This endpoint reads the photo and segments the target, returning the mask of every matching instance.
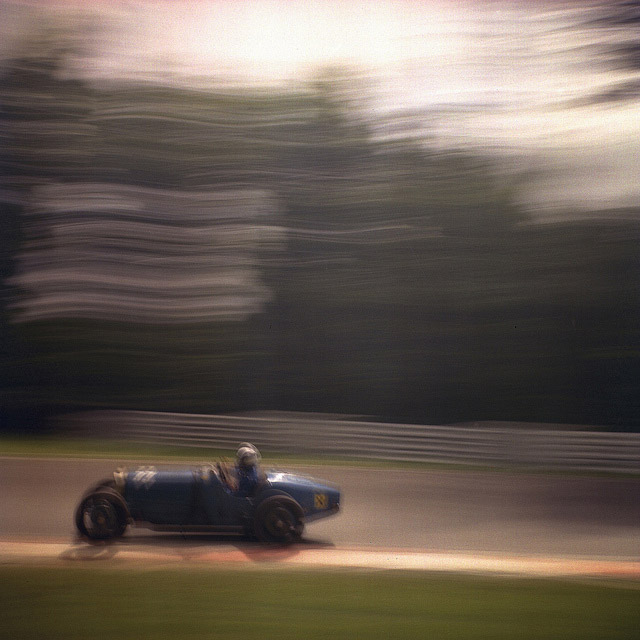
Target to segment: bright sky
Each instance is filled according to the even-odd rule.
[[[443,120],[441,133],[466,145],[479,145],[493,149],[512,149],[565,173],[570,167],[571,180],[555,186],[548,206],[562,206],[562,199],[590,206],[596,201],[609,206],[640,202],[640,182],[637,178],[637,158],[640,154],[640,111],[637,104],[625,103],[567,109],[567,102],[626,78],[624,73],[604,69],[592,60],[589,47],[594,44],[594,30],[564,30],[589,1],[522,0],[96,0],[91,4],[74,0],[49,0],[46,6],[76,7],[82,16],[100,11],[108,28],[90,44],[96,50],[92,62],[83,61],[83,72],[94,78],[107,77],[170,78],[180,84],[192,82],[194,76],[211,75],[247,82],[301,81],[323,64],[341,64],[360,67],[374,79],[377,106],[383,110],[450,104],[453,116],[449,122]],[[22,0],[22,4],[43,5],[35,0]]]
[[[321,64],[338,63],[384,66],[419,56],[441,57],[459,55],[465,36],[455,33],[474,21],[473,3],[403,1],[399,0],[227,0],[188,2],[161,0],[154,2],[139,0],[123,3],[106,3],[126,27],[124,39],[105,44],[109,54],[123,63],[128,56],[155,56],[190,65],[232,66],[257,78],[284,78],[298,76]]]
[[[94,76],[151,75],[163,72],[220,75],[230,74],[253,81],[300,80],[324,64],[356,65],[391,81],[397,101],[421,104],[448,102],[504,103],[522,99],[537,101],[569,96],[577,90],[602,81],[578,48],[583,44],[580,33],[561,30],[582,3],[553,0],[353,0],[95,0],[89,4],[86,0],[0,0],[0,7],[22,5],[56,7],[60,23],[71,25],[79,17],[89,24],[97,15],[103,29],[96,29],[87,45],[96,51],[88,71]],[[16,32],[10,11],[0,15],[10,25],[2,31]]]

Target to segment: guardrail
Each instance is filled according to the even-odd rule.
[[[512,427],[424,426],[420,425],[379,423],[307,414],[282,414],[262,416],[204,415],[131,411],[98,411],[64,416],[60,425],[69,433],[123,439],[135,442],[190,447],[235,448],[240,441],[249,441],[265,451],[398,461],[495,466],[510,466],[570,470],[640,473],[640,433],[628,433]]]

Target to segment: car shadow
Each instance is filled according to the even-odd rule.
[[[294,557],[308,549],[329,549],[334,547],[334,543],[306,538],[290,544],[266,544],[237,535],[219,534],[210,534],[153,533],[145,534],[126,535],[114,541],[91,541],[77,536],[71,546],[59,555],[59,559],[71,561],[122,560],[153,562],[181,562],[222,563],[247,562],[260,563],[285,561]]]

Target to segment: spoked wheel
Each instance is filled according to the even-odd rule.
[[[115,490],[103,489],[90,494],[82,500],[76,512],[75,521],[77,529],[82,535],[94,540],[105,540],[120,537],[124,532],[127,526],[127,513],[126,506],[121,496]]]
[[[285,496],[273,496],[260,503],[256,511],[254,524],[257,537],[264,542],[290,543],[300,538],[304,528],[302,520],[302,510],[294,500]]]

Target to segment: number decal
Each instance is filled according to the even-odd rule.
[[[154,483],[157,472],[156,468],[152,466],[144,466],[138,468],[135,472],[133,476],[133,481],[137,488],[138,487],[143,486],[147,489]]]
[[[325,494],[314,494],[314,505],[316,509],[324,509],[328,508],[328,496]]]

